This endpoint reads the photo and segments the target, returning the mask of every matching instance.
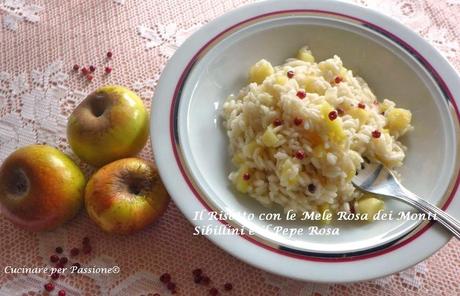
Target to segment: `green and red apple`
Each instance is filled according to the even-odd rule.
[[[104,86],[90,94],[78,105],[69,118],[67,128],[67,135],[69,143],[72,149],[77,156],[84,161],[94,166],[99,167],[116,160],[136,155],[145,145],[148,138],[148,128],[149,116],[144,106],[142,101],[137,94],[127,88],[120,86]]]
[[[163,184],[155,167],[150,163],[144,160],[137,158],[126,158],[111,163],[99,169],[89,180],[85,192],[85,205],[90,218],[94,221],[105,231],[110,233],[127,234],[135,232],[144,228],[160,218],[167,208],[170,198]]]
[[[66,155],[53,147],[42,145],[31,145],[19,149],[9,155],[0,168],[0,204],[2,215],[21,228],[33,231],[53,230],[76,215],[82,204],[85,185],[85,178],[79,167]]]

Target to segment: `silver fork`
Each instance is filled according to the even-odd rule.
[[[435,220],[447,228],[460,240],[460,222],[436,206],[426,201],[407,189],[400,183],[392,172],[380,164],[369,163],[364,163],[364,167],[352,180],[353,185],[364,192],[396,198],[413,206],[424,213],[437,217]]]

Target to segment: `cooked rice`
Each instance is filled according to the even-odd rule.
[[[395,107],[395,103],[387,99],[379,102],[364,80],[343,67],[340,57],[336,56],[316,64],[310,51],[305,47],[299,51],[298,58],[288,59],[285,64],[274,67],[263,59],[251,68],[250,80],[255,81],[242,88],[238,95],[230,95],[223,106],[224,125],[230,141],[230,151],[235,168],[228,177],[238,190],[254,198],[267,207],[278,204],[286,210],[303,211],[321,211],[328,208],[334,211],[342,210],[349,211],[351,202],[360,198],[361,194],[351,185],[351,179],[361,167],[365,157],[374,162],[380,162],[390,168],[401,167],[406,149],[397,139],[411,129],[409,111]],[[334,110],[344,111],[342,115],[333,120],[329,119],[329,113]],[[298,91],[304,91],[307,95],[302,99],[297,95]],[[295,157],[299,150],[305,157]]]

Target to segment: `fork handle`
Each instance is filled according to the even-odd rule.
[[[408,203],[412,205],[423,212],[427,213],[436,214],[436,221],[443,225],[448,229],[460,240],[460,222],[449,214],[436,206],[419,197],[413,193],[405,190],[403,193],[398,195],[399,199]]]

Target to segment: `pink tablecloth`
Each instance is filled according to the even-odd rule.
[[[188,1],[104,0],[93,1],[75,0],[0,0],[0,16],[4,22],[0,32],[0,162],[18,147],[32,143],[45,143],[56,146],[71,155],[65,136],[66,118],[87,93],[101,85],[115,83],[129,86],[138,92],[149,106],[156,82],[166,62],[180,43],[195,30],[208,21],[236,7],[254,1],[248,0],[192,0]],[[55,281],[57,288],[52,294],[56,296],[58,290],[65,289],[68,295],[138,295],[152,293],[168,294],[158,279],[163,272],[169,272],[177,283],[179,295],[207,295],[206,287],[195,285],[191,279],[191,270],[200,266],[218,287],[227,281],[233,283],[233,295],[460,295],[460,250],[458,241],[454,240],[427,260],[405,271],[377,280],[352,284],[315,284],[296,281],[272,275],[241,262],[222,251],[205,238],[192,236],[192,226],[172,203],[163,219],[146,230],[131,236],[115,237],[102,233],[89,219],[83,210],[74,220],[52,233],[32,234],[18,229],[0,217],[0,295],[41,294],[49,276],[42,274],[11,275],[4,272],[4,266],[30,267],[47,265],[55,247],[62,246],[67,253],[71,247],[79,245],[84,236],[90,237],[94,249],[90,254],[77,256],[78,260],[83,266],[119,266],[120,273],[113,275],[67,275]],[[460,1],[356,0],[359,4],[375,8],[404,22],[441,50],[458,69],[460,65],[458,38],[460,34],[458,19],[460,15]],[[71,70],[74,63],[97,66],[93,81],[89,82]],[[152,158],[151,148],[147,147],[141,154],[146,158]],[[114,69],[110,75],[105,75],[102,70],[107,65]],[[108,50],[113,51],[113,59],[107,62],[105,55]],[[81,164],[88,174],[89,169]]]

